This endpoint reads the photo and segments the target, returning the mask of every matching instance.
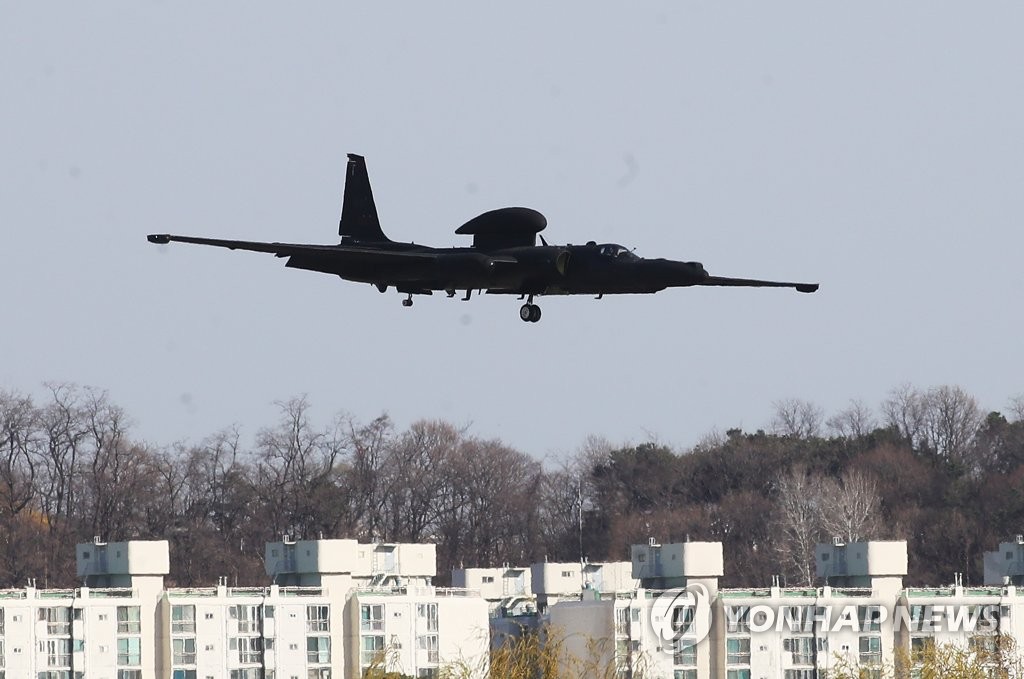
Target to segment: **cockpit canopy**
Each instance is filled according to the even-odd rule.
[[[617,244],[608,243],[599,245],[599,253],[603,256],[626,260],[638,258],[632,251],[624,246]]]

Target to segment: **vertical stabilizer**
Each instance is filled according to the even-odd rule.
[[[389,241],[381,229],[372,194],[364,157],[348,153],[348,163],[339,233],[342,237],[342,241],[377,242],[385,242]]]

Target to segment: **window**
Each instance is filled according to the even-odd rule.
[[[312,605],[306,607],[307,632],[325,632],[329,631],[329,607],[324,605]]]
[[[229,616],[233,619],[237,620],[237,629],[239,633],[259,633],[262,609],[257,605],[237,605],[229,608]]]
[[[729,669],[726,674],[727,679],[751,679],[750,669]]]
[[[749,607],[744,606],[740,607],[734,606],[726,607],[726,624],[728,633],[739,633],[746,634],[750,632],[750,625],[749,616],[750,612]]]
[[[275,616],[274,605],[264,605],[263,609],[263,613],[264,619],[273,619]]]
[[[792,663],[795,665],[807,665],[814,664],[815,646],[815,640],[811,637],[802,637],[800,638],[789,638],[783,639],[783,649],[785,652],[792,653]]]
[[[429,632],[438,632],[438,609],[436,603],[428,603],[426,604],[418,604],[417,607],[418,616],[420,620],[425,621],[425,629]]]
[[[119,669],[117,675],[117,679],[142,679],[142,669]]]
[[[69,667],[71,664],[71,639],[51,639],[46,642],[46,647],[48,659],[46,664],[50,667]]]
[[[172,633],[182,633],[195,634],[195,605],[172,605],[171,628]]]
[[[615,620],[615,633],[618,635],[628,635],[629,631],[629,614],[627,608],[619,608],[614,610]]]
[[[726,643],[727,657],[727,664],[750,664],[750,638],[728,638]]]
[[[784,679],[817,679],[817,671],[813,669],[788,669],[784,671]]]
[[[784,618],[785,628],[792,632],[802,632],[809,633],[813,632],[814,627],[814,607],[810,606],[788,606],[783,608],[782,614]]]
[[[494,582],[494,577],[492,576],[482,576],[482,583],[486,584],[490,584]]]
[[[674,643],[673,661],[673,665],[696,666],[696,645],[692,644],[693,640],[676,639]]]
[[[307,679],[331,679],[331,668],[310,668],[307,672]]]
[[[380,635],[375,636],[364,636],[361,640],[361,663],[363,666],[370,665],[379,660],[384,651],[384,637]]]
[[[426,662],[431,663],[439,663],[439,656],[438,635],[427,635],[418,637],[418,646],[419,650],[425,652],[426,658]]]
[[[127,638],[117,638],[117,665],[141,665],[141,639],[138,637],[129,637]]]
[[[672,629],[678,631],[685,632],[692,631],[695,614],[695,609],[690,606],[672,608]]]
[[[573,577],[573,572],[571,571],[562,571],[560,575],[564,578],[569,578]]]
[[[673,679],[697,679],[697,669],[676,669],[673,675]]]
[[[4,635],[4,609],[0,607],[0,635]]]
[[[439,675],[439,671],[438,668],[420,668],[417,672],[417,679],[437,679]]]
[[[172,679],[197,679],[197,675],[196,670],[192,669],[174,669],[172,672]]]
[[[39,608],[38,620],[47,622],[47,634],[51,636],[66,635],[70,634],[71,609],[67,607],[56,607],[52,608]]]
[[[262,657],[262,638],[258,637],[231,637],[229,640],[229,651],[237,651],[237,657],[239,662],[244,664],[249,663],[257,663],[261,661]]]
[[[321,636],[319,637],[307,637],[307,661],[312,664],[326,664],[330,662],[330,637]]]
[[[137,634],[141,633],[140,610],[140,606],[117,606],[117,630],[118,634]]]
[[[934,648],[934,637],[911,637],[911,658],[913,662],[918,663],[923,661],[925,654]]]
[[[881,623],[881,606],[858,606],[858,617],[861,622],[861,631],[866,632],[876,632],[880,631]]]
[[[859,640],[859,662],[863,665],[875,665],[880,664],[882,659],[881,648],[881,638],[876,636],[862,636]]]
[[[172,640],[172,651],[173,655],[172,660],[173,664],[178,665],[190,665],[196,663],[196,642],[195,638],[176,638]]]
[[[1,638],[0,640],[0,668],[4,668],[3,667],[5,663],[4,642]]]
[[[230,679],[263,679],[262,670],[257,668],[248,668],[246,669],[232,669],[230,672]]]
[[[383,605],[361,605],[361,631],[383,631],[384,627],[383,620]]]

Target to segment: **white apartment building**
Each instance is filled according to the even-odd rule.
[[[628,562],[614,562],[592,563],[587,561],[579,562],[545,562],[531,564],[531,584],[538,608],[543,613],[551,605],[562,599],[577,600],[583,595],[590,592],[611,593],[636,590],[640,582],[632,574],[632,564]]]
[[[354,679],[361,676],[367,642],[388,651],[392,666],[418,677],[434,677],[446,662],[458,661],[486,672],[488,644],[487,602],[469,590],[435,589],[429,584],[436,571],[435,546],[402,544],[362,545],[351,539],[277,542],[267,545],[267,571],[274,583],[265,587],[228,587],[224,579],[214,588],[164,588],[164,576],[170,571],[167,541],[96,542],[76,546],[77,570],[84,586],[65,590],[14,589],[0,591],[0,679]],[[363,640],[360,616],[364,602],[384,620],[383,645]],[[400,624],[417,620],[417,614],[423,615],[423,626]]]
[[[488,671],[490,644],[488,603],[470,590],[425,586],[387,588],[370,587],[354,590],[348,602],[346,620],[347,677],[361,677],[366,669],[374,668],[419,678],[437,677],[442,667],[449,665],[457,666],[472,676],[485,677]]]
[[[641,674],[645,677],[689,678],[718,676],[718,656],[706,622],[710,619],[710,606],[718,591],[717,579],[723,574],[722,543],[696,542],[661,546],[652,540],[649,544],[633,546],[630,579],[643,586],[603,593],[596,590],[578,600],[559,600],[548,608],[551,632],[562,644],[561,665],[569,674],[596,673],[613,663],[619,677]],[[658,600],[667,582],[669,587],[692,588],[690,598],[674,599],[672,606]],[[666,634],[666,629],[679,632]]]

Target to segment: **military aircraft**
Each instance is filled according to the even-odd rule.
[[[455,233],[474,236],[472,247],[438,248],[390,240],[381,229],[363,156],[349,154],[339,231],[341,242],[335,245],[268,243],[161,234],[149,234],[148,241],[159,244],[181,242],[268,253],[287,259],[285,266],[337,275],[343,279],[374,284],[382,294],[392,287],[406,297],[401,304],[412,307],[413,295],[445,291],[450,298],[463,289],[468,302],[473,290],[514,295],[526,300],[519,311],[522,321],[538,322],[542,309],[534,303],[534,296],[589,294],[601,298],[604,294],[654,293],[670,287],[716,286],[788,287],[804,293],[816,292],[819,284],[784,282],[710,276],[701,263],[642,258],[620,244],[550,245],[540,236],[541,246],[535,240],[548,223],[542,214],[526,207],[508,207],[486,212],[461,225]]]

